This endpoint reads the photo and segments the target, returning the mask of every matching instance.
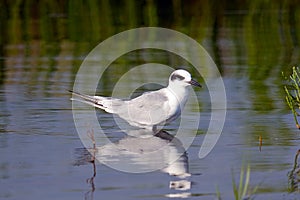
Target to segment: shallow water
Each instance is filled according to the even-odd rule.
[[[176,13],[176,3],[170,13],[163,13],[161,5],[155,4],[146,6],[152,17],[145,16],[137,22],[139,13],[132,12],[130,22],[136,24],[127,24],[127,20],[116,14],[120,8],[103,9],[115,14],[113,18],[100,17],[91,11],[86,14],[84,10],[89,8],[76,9],[77,5],[70,3],[68,8],[45,4],[50,11],[45,13],[44,2],[32,9],[40,12],[40,16],[29,15],[28,6],[9,4],[7,10],[8,14],[0,19],[6,29],[0,29],[5,40],[1,40],[0,75],[0,199],[162,199],[173,198],[216,199],[216,192],[220,192],[222,199],[233,199],[232,176],[238,180],[241,167],[249,163],[251,170],[250,185],[252,189],[258,186],[254,199],[299,199],[299,189],[290,187],[299,185],[291,181],[288,174],[293,168],[295,156],[299,148],[299,132],[295,127],[293,118],[285,104],[281,70],[288,74],[291,66],[299,63],[299,36],[298,8],[291,0],[282,5],[274,3],[271,8],[261,3],[247,3],[249,7],[229,8],[224,5],[213,5],[206,3],[193,5],[189,3],[183,6],[181,14]],[[90,162],[93,157],[89,155],[80,140],[75,127],[72,114],[72,106],[68,90],[72,89],[76,73],[85,56],[101,41],[112,35],[124,30],[145,25],[165,26],[180,31],[195,39],[206,48],[218,66],[226,88],[227,102],[227,113],[225,125],[218,143],[209,155],[203,159],[199,159],[198,155],[210,118],[210,108],[209,93],[204,89],[195,89],[195,93],[200,102],[201,117],[199,126],[196,130],[187,125],[183,125],[188,138],[194,130],[198,133],[192,144],[178,161],[179,168],[185,175],[170,175],[167,169],[144,173],[128,173],[115,170],[102,164]],[[115,61],[104,74],[104,78],[97,88],[99,94],[110,95],[115,83],[122,74],[135,66],[149,62],[155,62],[175,66],[189,64],[177,56],[162,51],[149,50],[131,52]],[[183,150],[165,140],[155,136],[149,146],[129,138],[116,127],[113,116],[97,110],[97,116],[111,141],[120,143],[125,150],[132,143],[147,150],[166,143],[172,153]],[[166,161],[155,156],[148,158],[137,158],[127,154],[132,161],[129,166],[147,170]],[[124,158],[123,152],[110,157],[108,151],[97,156],[106,161],[119,162]],[[187,105],[185,117],[192,121],[198,115],[192,103]],[[176,134],[178,120],[166,128],[169,134]],[[204,12],[202,16],[197,15],[197,9],[206,10],[207,7],[216,9],[216,13]],[[147,79],[147,74],[140,73],[138,77],[130,83],[133,88],[135,82]],[[99,8],[103,16],[112,16],[100,9],[109,5],[103,3],[89,7]],[[127,6],[124,12],[130,13],[130,7],[137,8],[141,5],[136,4]],[[164,80],[166,75],[157,73],[157,80]],[[89,23],[100,24],[105,22],[106,26],[89,26]],[[151,14],[151,8],[156,8],[157,16]],[[193,75],[201,81],[203,80],[193,71]],[[30,16],[24,19],[21,15],[26,13]],[[259,137],[262,137],[262,146],[259,145]],[[24,11],[18,13],[13,9],[19,9]],[[99,21],[90,20],[91,15]],[[123,85],[125,93],[128,87]]]

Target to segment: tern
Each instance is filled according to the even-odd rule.
[[[158,125],[163,125],[171,122],[178,118],[187,101],[189,94],[189,90],[188,86],[192,86],[203,87],[196,80],[192,79],[191,75],[187,70],[179,69],[172,72],[169,78],[168,86],[155,91],[146,92],[135,98],[128,100],[124,100],[112,97],[96,96],[92,96],[79,93],[74,91],[70,91],[73,95],[80,98],[72,98],[70,99],[80,101],[101,109],[109,113],[115,114],[126,121],[132,126],[147,129],[156,132]]]

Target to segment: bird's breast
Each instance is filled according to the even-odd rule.
[[[184,92],[182,92],[179,94],[174,93],[176,92],[170,91],[169,100],[170,111],[170,115],[178,114],[178,113],[180,114],[182,109],[183,109],[187,101],[187,94]]]

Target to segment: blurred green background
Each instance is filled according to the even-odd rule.
[[[252,66],[258,66],[254,72],[250,68],[249,75],[264,78],[271,70],[278,65],[295,65],[299,60],[300,14],[300,3],[296,0],[282,0],[270,1],[264,0],[228,1],[203,0],[199,1],[187,0],[143,0],[139,1],[77,0],[73,1],[61,0],[1,0],[0,5],[1,9],[0,16],[1,27],[0,52],[2,58],[14,53],[9,51],[9,45],[24,45],[25,49],[24,56],[34,55],[39,56],[52,56],[61,54],[64,47],[72,48],[75,56],[89,50],[108,37],[125,30],[143,26],[156,26],[170,28],[184,33],[202,43],[209,42],[213,48],[212,52],[218,64],[226,64],[227,60],[220,60],[220,54],[245,54],[243,59],[234,61]],[[37,46],[38,52],[27,48],[33,45]],[[2,61],[1,66],[2,72],[4,67]]]
[[[137,1],[79,0],[73,1],[59,0],[1,0],[0,5],[1,9],[0,16],[1,25],[0,52],[0,84],[6,80],[23,78],[30,82],[39,79],[40,71],[47,71],[45,79],[53,79],[53,72],[67,72],[75,75],[83,59],[94,47],[107,38],[125,30],[140,27],[155,26],[169,28],[186,34],[196,40],[203,45],[213,58],[224,76],[234,76],[242,78],[246,76],[250,80],[249,89],[253,91],[254,109],[270,110],[274,108],[272,97],[267,95],[266,91],[271,90],[270,83],[263,82],[267,79],[271,79],[271,84],[282,85],[281,70],[288,74],[291,70],[291,66],[298,64],[300,59],[299,47],[300,29],[300,4],[298,0],[270,1],[265,0],[231,1],[221,1],[203,0],[199,1],[185,0],[147,0]],[[259,102],[255,105],[255,101],[262,102],[271,102],[261,107]],[[16,70],[20,72],[19,77],[15,75]],[[24,70],[31,73],[23,73]]]

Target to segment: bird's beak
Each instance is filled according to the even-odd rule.
[[[196,81],[197,80],[191,79],[191,81],[187,82],[190,84],[194,86],[201,87],[202,87],[201,84]]]

